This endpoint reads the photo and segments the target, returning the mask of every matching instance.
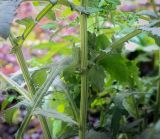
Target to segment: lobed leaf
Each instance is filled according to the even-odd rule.
[[[138,68],[134,62],[128,60],[120,54],[115,52],[111,53],[104,53],[103,51],[102,55],[104,55],[102,59],[100,61],[99,59],[99,64],[103,66],[113,79],[114,79],[120,82],[121,83],[125,83],[129,85],[138,85],[138,78],[139,80],[138,75],[139,73]]]

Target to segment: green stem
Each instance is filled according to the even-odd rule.
[[[112,49],[117,49],[117,47],[121,45],[125,42],[134,37],[143,32],[141,31],[143,30],[134,30],[134,31],[128,34],[115,42],[110,46]]]
[[[88,84],[87,75],[88,59],[88,46],[87,42],[88,44],[87,31],[87,16],[85,14],[81,14],[80,17],[80,29],[81,45],[81,70],[84,71],[81,75],[81,93],[80,110],[80,121],[79,138],[81,139],[85,139],[87,122],[86,123],[87,119],[87,110],[88,94]],[[81,0],[81,6],[86,7],[87,5],[87,0]]]
[[[17,60],[21,69],[24,79],[26,83],[28,89],[32,96],[34,95],[35,91],[34,85],[31,79],[30,72],[29,74],[28,68],[26,63],[21,49],[17,49],[17,52],[16,50],[15,54],[17,58]]]
[[[74,116],[76,120],[76,122],[79,122],[79,114],[78,116],[79,112],[78,114],[78,109],[75,103],[74,102],[74,101],[68,89],[66,90],[65,91],[66,95],[69,101],[71,107],[74,114]]]
[[[136,36],[141,33],[142,33],[142,30],[136,29],[138,30],[135,30],[130,33],[126,35],[120,39],[116,41],[112,44],[110,45],[111,51],[115,50],[120,47],[122,47],[122,44],[126,42],[130,39]],[[98,62],[105,57],[106,53],[104,53],[102,54],[97,57],[96,58],[96,62]]]
[[[74,4],[75,3],[68,1],[70,0],[58,0],[57,3],[57,4],[66,6],[67,7],[71,8],[71,10],[75,11],[81,14],[81,13],[86,14],[91,14],[97,12],[95,11],[91,11],[87,10],[82,6],[78,6]],[[49,2],[52,0],[23,0],[26,1],[38,1],[45,2]]]
[[[29,73],[28,68],[25,61],[21,48],[17,49],[16,48],[15,54],[17,58],[17,60],[19,64],[23,74],[25,80],[29,91],[33,97],[34,92],[35,94],[35,89]],[[18,47],[20,46],[21,47],[26,39],[33,29],[38,22],[47,14],[49,10],[51,10],[54,5],[55,4],[56,4],[56,0],[55,3],[49,3],[38,15],[36,18],[36,23],[33,24],[32,23],[30,27],[25,30],[22,36],[23,39],[20,40],[18,46]],[[48,128],[47,120],[42,116],[38,116],[41,124],[42,130],[43,130],[45,139],[51,139],[52,137],[50,133],[49,126]],[[11,33],[10,38],[10,40],[13,46],[13,47],[17,47],[17,43],[14,42],[15,39],[14,38]],[[26,123],[27,126],[26,127],[28,126],[31,118],[31,116],[25,118],[27,122]],[[22,138],[22,136],[18,136],[18,138]],[[23,132],[20,134],[23,135]]]
[[[21,48],[20,48],[16,50],[15,54],[20,67],[25,81],[28,89],[31,94],[32,98],[33,96],[36,91],[30,75],[28,68],[23,55]],[[39,116],[40,122],[41,123],[44,134],[44,137],[47,139],[51,139],[52,137],[50,133],[49,132],[49,128],[46,120],[45,117],[41,116]],[[14,48],[15,46],[16,48],[16,43],[14,43],[14,39],[15,40],[12,34],[10,34],[9,38]],[[31,116],[26,119],[28,119],[26,123],[28,126],[31,118]],[[23,131],[21,134],[23,135]],[[21,136],[20,138],[22,138]]]
[[[18,45],[21,47],[28,36],[37,24],[48,12],[49,11],[51,10],[56,3],[56,0],[54,4],[50,3],[37,15],[35,22],[30,25],[29,28],[27,28],[24,32],[22,36],[22,39],[20,40]]]
[[[10,79],[5,75],[2,73],[0,73],[0,78],[10,84],[12,87],[13,88],[21,95],[26,99],[30,101],[31,101],[31,97],[29,93],[24,89],[20,87],[17,83]]]
[[[59,74],[63,71],[61,70],[64,70],[65,66],[64,65],[65,61],[63,62],[56,67],[56,70],[55,67],[53,67],[47,79],[44,83],[38,90],[35,94],[32,100],[33,100],[33,102],[32,107],[28,110],[27,114],[24,119],[16,135],[16,139],[21,139],[23,134],[26,129],[34,111],[42,101],[42,100],[44,96],[48,90],[48,89],[53,82],[53,81],[57,76]],[[46,134],[49,133],[49,129],[47,129],[46,127],[47,123],[44,122],[42,125],[42,129],[44,125],[44,129],[46,128],[46,131],[44,135],[48,135]],[[44,139],[49,139],[46,137],[44,137]],[[42,121],[43,122],[45,119],[42,120]],[[41,120],[41,117],[40,118]]]

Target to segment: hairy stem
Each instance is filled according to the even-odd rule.
[[[19,46],[22,46],[24,42],[28,36],[29,35],[36,25],[48,12],[49,11],[53,8],[54,4],[50,3],[37,15],[37,16],[34,23],[31,24],[30,27],[25,30],[22,36],[22,38],[19,42]],[[55,3],[56,5],[56,2]]]
[[[86,124],[87,118],[87,110],[88,94],[88,83],[87,74],[88,58],[88,46],[87,42],[88,44],[87,31],[87,16],[85,14],[81,14],[80,17],[80,29],[81,45],[81,69],[83,72],[81,75],[81,93],[80,110],[80,122],[79,137],[80,139],[84,139],[86,138],[85,136],[86,132],[86,128],[87,122]],[[86,7],[87,5],[87,0],[81,0],[81,6]]]
[[[10,84],[12,87],[14,89],[21,95],[26,99],[30,101],[31,101],[31,96],[30,95],[25,89],[20,87],[16,82],[10,79],[5,75],[2,73],[0,73],[0,78]]]
[[[79,114],[78,116],[79,112],[78,114],[78,109],[75,103],[74,102],[74,101],[71,95],[70,94],[69,90],[66,90],[65,92],[70,104],[74,114],[76,121],[79,122]]]
[[[23,55],[21,48],[20,48],[16,50],[15,54],[20,67],[24,78],[28,89],[31,94],[32,98],[35,92],[36,91],[30,75],[28,68]],[[47,139],[51,139],[52,138],[50,133],[49,132],[49,128],[46,120],[45,117],[41,116],[39,116],[40,122],[42,126],[43,124],[42,128],[44,133],[44,137]],[[11,33],[9,37],[11,42],[14,48],[15,46],[16,48],[16,43],[14,43],[14,38]],[[27,118],[28,119],[26,124],[28,127],[31,117],[27,117]],[[22,138],[23,135],[23,131],[21,134],[22,136],[20,136],[16,139],[20,138],[18,139]],[[44,126],[45,124],[45,128]]]
[[[136,36],[141,33],[142,33],[142,30],[136,29],[138,30],[135,30],[121,38],[110,45],[111,51],[115,50],[120,47],[122,47],[122,44],[126,42],[130,39]],[[106,53],[102,54],[95,58],[96,62],[98,62],[102,59],[103,59],[104,56],[105,58],[105,54]]]
[[[124,43],[130,39],[136,36],[141,33],[142,33],[142,30],[134,30],[134,31],[128,34],[115,42],[110,46],[112,49],[116,49],[116,48]]]
[[[25,80],[27,85],[27,87],[32,96],[33,96],[34,92],[35,94],[35,89],[31,78],[29,73],[28,68],[25,61],[21,48],[17,48],[19,49],[16,49],[15,54],[17,58],[17,60],[19,64],[23,74]],[[17,45],[14,40],[16,39],[12,36],[12,33],[10,36],[10,40],[14,48],[15,47],[21,47],[23,44],[25,40],[31,32],[37,23],[47,14],[49,10],[51,10],[54,5],[55,4],[56,4],[56,0],[55,3],[49,3],[38,15],[36,18],[36,22],[30,26],[30,27],[25,30],[22,36],[22,38]],[[38,116],[44,133],[44,138],[47,139],[51,139],[52,137],[49,130],[48,123],[47,125],[47,120],[42,116]],[[28,120],[24,120],[27,121],[25,126],[26,128],[29,124],[31,117],[31,116],[27,117],[24,118]],[[20,139],[24,137],[22,137],[24,133],[23,131],[21,134],[20,132],[20,136],[17,136],[17,139]]]
[[[31,117],[32,117],[32,115],[34,111],[42,101],[42,100],[44,96],[48,90],[48,89],[53,82],[53,80],[58,76],[56,75],[60,74],[65,67],[64,65],[63,65],[65,61],[64,62],[59,65],[59,66],[55,68],[56,67],[53,67],[47,79],[44,83],[38,90],[35,94],[33,98],[33,103],[31,108],[29,109],[28,110],[27,114],[24,119],[17,133],[16,138],[17,139],[21,139],[22,136],[27,127]],[[43,124],[42,122],[42,129],[44,125],[44,129],[46,128],[46,124],[44,120],[46,119],[41,119],[41,117],[39,118],[42,120]],[[44,134],[44,135],[48,135],[46,134],[50,132],[49,131],[47,128],[46,131]],[[44,139],[49,139],[45,137],[44,137]]]

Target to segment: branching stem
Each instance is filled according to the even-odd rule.
[[[13,46],[13,47],[17,48],[15,52],[16,57],[23,74],[25,80],[27,85],[27,87],[32,96],[35,92],[36,91],[31,78],[30,75],[27,65],[22,52],[21,48],[24,42],[35,26],[48,12],[54,5],[53,3],[49,3],[38,15],[36,18],[36,22],[30,25],[30,27],[25,30],[21,38],[21,39],[18,44],[15,41],[14,35],[10,34],[10,40]],[[48,125],[46,120],[45,117],[41,116],[38,116],[44,133],[44,138],[47,139],[52,139]],[[25,120],[25,125],[23,129],[24,129],[23,131],[19,132],[18,133],[17,139],[19,139],[23,138],[24,131],[27,127],[29,123],[31,118],[31,113],[30,116],[27,117],[26,115]],[[30,113],[33,111],[28,111],[28,113]]]

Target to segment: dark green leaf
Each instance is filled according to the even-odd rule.
[[[120,5],[121,4],[120,0],[105,0],[105,1],[115,5]]]
[[[123,82],[127,82],[128,80],[128,73],[127,75],[128,69],[125,62],[125,58],[121,56],[122,55],[115,53],[111,54],[107,54],[106,52],[106,54],[103,58],[99,63],[104,67],[111,76],[112,78],[117,80],[118,81]]]
[[[135,63],[128,60],[120,54],[119,54],[115,52],[111,53],[106,53],[104,57],[100,60],[99,59],[99,64],[102,65],[111,76],[114,79],[122,83],[125,83],[129,85],[133,85],[133,86],[138,84],[138,73],[139,75],[138,69]],[[104,54],[103,52],[102,54]]]
[[[98,36],[97,36],[96,40],[96,44],[98,48],[104,49],[108,47],[110,43],[109,39],[105,36],[107,35],[102,34]]]
[[[133,96],[129,96],[123,99],[123,105],[124,107],[132,117],[137,118],[138,118],[137,112],[135,104],[137,104],[135,101]]]
[[[52,20],[56,20],[56,16],[53,10],[50,10],[46,15],[47,18]]]
[[[160,37],[155,35],[151,35],[151,36],[155,41],[155,42],[159,47],[160,45],[160,40],[159,42],[160,38]]]
[[[88,2],[88,6],[93,7],[98,7],[99,3],[99,0],[89,0]]]
[[[100,0],[99,5],[99,7],[102,7],[106,9],[107,10],[115,10],[118,5],[120,5],[120,0]]]
[[[103,132],[91,130],[89,130],[87,134],[87,139],[111,139],[112,138],[110,134],[110,133]]]
[[[88,77],[93,89],[97,91],[98,92],[104,91],[103,90],[104,85],[105,73],[103,67],[99,66],[93,66],[89,71],[88,73]]]
[[[96,43],[95,42],[96,38],[96,34],[94,33],[88,32],[88,39],[89,37],[88,41],[88,45],[90,49],[96,49],[95,46],[96,48]]]
[[[113,114],[111,122],[111,127],[113,136],[116,137],[117,133],[118,134],[120,126],[120,121],[122,117],[123,111],[121,108],[115,107],[113,110]]]

